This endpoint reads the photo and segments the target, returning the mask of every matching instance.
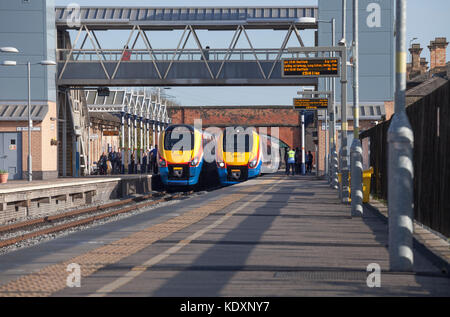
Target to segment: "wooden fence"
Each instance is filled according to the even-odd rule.
[[[421,223],[441,233],[450,238],[450,81],[406,109],[414,134],[414,207],[415,219]],[[370,164],[374,169],[371,184],[371,194],[380,199],[388,200],[388,168],[387,164],[388,152],[387,136],[390,120],[360,134],[361,139],[370,138]]]

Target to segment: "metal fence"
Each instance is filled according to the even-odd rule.
[[[414,211],[416,220],[448,237],[450,236],[450,82],[447,83],[407,108],[407,112],[414,134]],[[387,121],[369,130],[365,131],[359,135],[361,139],[370,138],[370,165],[374,170],[371,182],[371,194],[379,199],[387,200],[388,193],[387,168],[388,156],[387,133],[391,121]]]

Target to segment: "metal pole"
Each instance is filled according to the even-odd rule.
[[[140,155],[139,159],[140,165],[140,171],[142,174],[143,152],[144,146],[143,131],[144,127],[143,124],[143,120],[141,116],[140,119],[140,147],[139,151]]]
[[[124,166],[125,156],[125,124],[125,113],[123,112],[121,112],[121,153],[121,174],[124,174],[125,170]]]
[[[131,114],[128,113],[127,115],[128,133],[127,153],[127,161],[128,169],[127,171],[129,175],[131,171],[131,154],[132,146],[131,141],[132,143],[131,133],[132,129],[131,128]]]
[[[359,138],[359,11],[359,0],[353,0],[353,94],[354,92],[353,99],[354,135],[351,147],[351,216],[363,216],[363,191],[362,178],[363,174],[362,153],[362,149],[361,142]]]
[[[343,203],[348,203],[349,196],[348,185],[348,176],[349,172],[348,161],[348,156],[347,133],[348,128],[347,115],[347,59],[346,32],[346,0],[343,0],[342,15],[343,15],[342,28],[342,35],[344,40],[343,45],[344,49],[341,54],[341,64],[342,68],[341,83],[341,133],[340,163],[341,179],[340,198]]]
[[[406,74],[406,0],[397,0],[396,15],[396,81],[395,104],[395,113],[392,119],[388,132],[388,201],[389,223],[389,244],[390,266],[390,271],[412,271],[414,262],[413,249],[413,179],[414,175],[413,160],[413,145],[414,141],[413,132],[406,113],[405,108]]]
[[[90,123],[87,124],[88,128],[88,132],[87,149],[87,157],[86,161],[87,165],[87,175],[90,175],[90,152],[91,148],[90,145]]]
[[[31,145],[32,140],[31,136],[32,132],[33,124],[31,116],[31,63],[27,62],[28,84],[28,181],[31,182],[32,180],[32,157],[31,150],[32,152]]]
[[[316,124],[317,136],[316,155],[315,164],[316,162],[316,175],[317,177],[320,176],[319,169],[320,157],[319,134],[319,114],[318,109],[315,113],[316,117]]]
[[[67,107],[69,98],[67,89],[65,92],[65,100],[63,104],[65,108],[62,108],[63,114],[63,120],[62,125],[63,123],[62,134],[62,167],[63,171],[62,172],[62,176],[65,177],[67,176]]]
[[[301,150],[302,154],[301,167],[301,174],[304,175],[306,174],[305,167],[305,124],[304,111],[301,111],[301,121],[302,131],[301,129],[302,137],[301,135],[302,141],[302,145]]]
[[[325,165],[324,167],[325,171],[325,175],[329,175],[329,172],[328,167],[329,169],[328,162],[328,153],[329,147],[328,140],[329,142],[328,133],[328,128],[329,124],[328,119],[328,110],[325,110],[325,150],[324,161]]]
[[[147,139],[146,143],[147,145],[146,150],[149,151],[150,147],[150,123],[149,119],[146,119],[146,137]]]
[[[332,158],[331,161],[331,167],[332,171],[331,180],[331,185],[334,189],[338,189],[338,158],[336,144],[336,102],[335,104],[336,96],[336,82],[334,76],[331,81],[332,87],[331,86],[332,94],[332,101],[331,103],[332,107],[332,111],[331,126],[332,124],[330,138],[331,142],[330,149]],[[334,47],[336,44],[336,21],[333,17],[332,22],[332,46]],[[333,51],[332,55],[334,58],[335,54]]]
[[[153,121],[152,126],[152,145],[154,149],[156,145],[157,144],[156,135],[156,128],[155,121]]]
[[[137,115],[134,115],[134,144],[133,142],[134,147],[133,151],[134,155],[134,169],[133,174],[137,173],[137,151],[138,145],[137,140]]]

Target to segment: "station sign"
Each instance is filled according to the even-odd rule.
[[[119,136],[119,131],[109,130],[105,130],[107,131],[103,131],[103,136]]]
[[[336,57],[331,58],[307,58],[285,59],[282,60],[282,76],[285,77],[340,77],[339,67],[340,63],[340,58]]]
[[[329,98],[294,98],[293,101],[293,105],[295,110],[319,110],[328,109]]]
[[[18,127],[17,126],[16,131],[21,132],[26,132],[30,129],[27,127]],[[32,127],[32,131],[41,131],[41,128],[39,127]]]

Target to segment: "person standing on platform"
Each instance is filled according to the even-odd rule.
[[[105,153],[104,151],[99,159],[98,163],[100,175],[106,175],[107,167],[107,162],[108,158]]]
[[[300,174],[300,170],[301,152],[299,148],[296,148],[295,151],[296,155],[295,153],[295,162],[296,160],[295,167],[295,174],[299,175]]]
[[[116,171],[119,175],[120,174],[122,173],[122,157],[121,152],[117,152],[115,157],[115,161]]]
[[[115,156],[114,152],[111,150],[108,154],[108,159],[110,167],[110,174],[114,174],[114,170]]]
[[[158,174],[158,157],[157,159],[158,153],[158,147],[156,144],[155,147],[151,152],[152,166],[152,173],[154,174]]]
[[[313,156],[311,152],[312,151],[308,151],[308,153],[306,159],[306,163],[307,173],[308,171],[311,175],[312,171],[313,160]]]
[[[292,175],[295,175],[295,153],[297,153],[293,150],[289,150],[288,153],[288,168],[287,175],[289,175],[289,171],[291,170]]]
[[[284,157],[285,167],[286,171],[285,172],[287,176],[289,173],[288,155],[289,148],[287,148],[289,147],[285,148]]]
[[[144,151],[143,153],[141,169],[141,174],[147,173],[147,153]]]

